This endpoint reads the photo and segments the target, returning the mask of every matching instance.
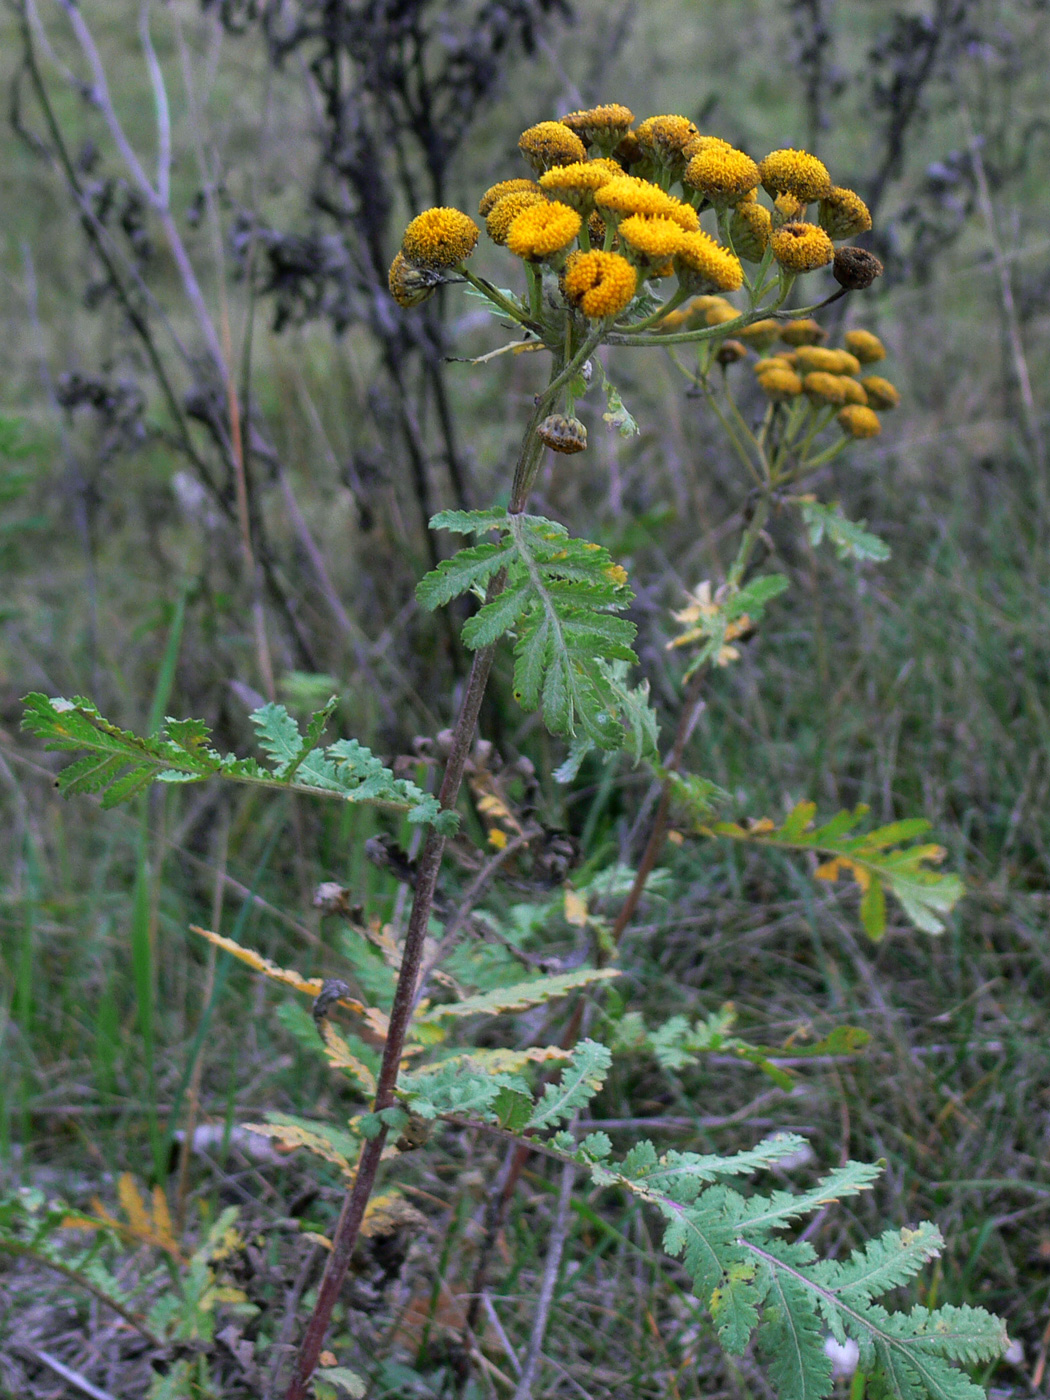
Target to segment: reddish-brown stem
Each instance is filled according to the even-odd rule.
[[[305,1400],[309,1381],[317,1365],[332,1312],[343,1283],[373,1187],[386,1138],[386,1127],[382,1127],[377,1136],[364,1144],[352,1189],[346,1199],[333,1237],[332,1248],[318,1292],[317,1299],[303,1337],[286,1400]],[[418,861],[414,901],[405,938],[401,968],[393,1002],[374,1104],[376,1113],[391,1106],[412,1011],[426,935],[446,839],[431,828]],[[444,811],[455,807],[493,659],[494,646],[476,652],[439,794],[439,802]]]

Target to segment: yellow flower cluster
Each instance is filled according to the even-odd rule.
[[[594,145],[610,151],[625,137],[634,120],[634,115],[629,108],[620,104],[606,104],[589,109],[573,112],[561,118],[561,122],[577,135],[586,146]]]
[[[629,251],[648,263],[661,264],[673,257],[688,236],[673,219],[659,216],[651,217],[633,215],[621,220],[618,227],[619,238]]]
[[[754,368],[760,388],[769,400],[774,403],[785,402],[800,395],[803,390],[802,380],[789,363],[777,358],[773,358],[759,361]]]
[[[794,353],[794,363],[804,372],[817,371],[840,375],[852,375],[859,372],[860,364],[856,357],[844,350],[826,348],[811,343],[800,346]]]
[[[595,250],[571,254],[566,263],[562,278],[562,288],[567,301],[580,309],[588,319],[599,320],[617,314],[629,305],[637,289],[637,274],[635,268],[623,257],[615,253]]]
[[[494,243],[504,247],[511,226],[520,213],[529,208],[548,202],[540,189],[534,188],[511,191],[498,199],[491,209],[486,220],[486,231]],[[521,182],[528,185],[533,182]]]
[[[593,210],[595,193],[614,178],[605,161],[596,162],[580,162],[554,167],[541,176],[539,183],[543,190],[575,208],[580,212]]]

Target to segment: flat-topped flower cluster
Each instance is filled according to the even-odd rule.
[[[702,133],[683,115],[657,115],[634,125],[634,113],[620,104],[607,104],[531,126],[517,144],[533,175],[501,181],[483,193],[477,210],[490,239],[525,262],[532,282],[548,272],[545,293],[589,321],[629,329],[632,302],[662,279],[677,278],[678,285],[666,302],[668,313],[689,295],[735,292],[746,284],[752,295],[771,270],[784,290],[794,276],[836,263],[836,243],[871,228],[869,212],[856,192],[833,184],[825,164],[805,151],[779,148],[758,162],[719,137]],[[469,277],[463,264],[475,250],[481,230],[473,218],[454,208],[433,208],[411,221],[389,275],[390,292],[402,307],[418,305],[454,272]],[[535,321],[543,304],[534,296],[521,307]],[[657,329],[651,300],[644,310],[645,330]],[[744,263],[759,264],[756,275],[748,275]],[[710,230],[700,226],[703,215],[710,214]]]

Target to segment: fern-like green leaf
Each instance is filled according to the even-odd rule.
[[[801,501],[801,511],[812,544],[817,547],[826,537],[840,560],[850,558],[883,562],[889,559],[891,554],[889,546],[879,537],[866,530],[864,521],[854,522],[845,517],[837,505],[825,505],[811,499]]]
[[[930,869],[944,859],[944,848],[935,844],[907,844],[930,829],[927,820],[920,818],[907,819],[855,834],[869,809],[864,805],[840,813],[822,826],[814,826],[815,803],[799,802],[779,828],[767,819],[748,826],[724,821],[703,828],[705,833],[763,846],[818,852],[826,858],[816,871],[817,878],[834,881],[840,873],[850,873],[862,891],[862,919],[868,935],[877,941],[885,931],[884,894],[892,893],[911,922],[922,931],[935,934],[943,931],[945,919],[965,891],[960,878]]]
[[[833,1383],[831,1363],[824,1350],[823,1339],[814,1299],[798,1279],[784,1272],[770,1274],[763,1325],[758,1335],[761,1349],[768,1357],[770,1374],[781,1400],[819,1400],[830,1393]]]
[[[503,585],[464,626],[463,639],[472,650],[491,645],[504,635],[514,635],[514,695],[526,710],[540,708],[551,733],[608,750],[627,748],[637,758],[655,751],[655,721],[643,694],[629,690],[615,664],[637,662],[632,646],[635,625],[618,615],[633,599],[624,572],[601,546],[569,536],[564,527],[541,517],[488,511],[444,513],[433,518],[431,526],[466,533],[499,532],[501,539],[465,548],[424,577],[415,590],[422,606],[433,609],[468,591],[483,597],[490,584]]]
[[[611,1054],[607,1047],[597,1042],[584,1039],[573,1049],[571,1061],[563,1067],[559,1081],[545,1085],[544,1092],[529,1121],[529,1127],[546,1128],[567,1122],[594,1097],[603,1084],[611,1063]]]
[[[448,1017],[461,1018],[476,1015],[496,1015],[544,1004],[590,984],[617,977],[621,974],[614,968],[580,968],[571,972],[540,977],[527,982],[501,987],[454,1002],[437,1005],[417,1014],[413,1020],[413,1027],[433,1025]]]
[[[283,706],[268,703],[251,715],[270,766],[265,768],[254,759],[221,754],[209,746],[210,733],[202,721],[167,719],[160,733],[145,738],[112,724],[87,698],[50,698],[36,692],[27,696],[23,728],[41,738],[48,749],[79,751],[84,755],[58,774],[58,788],[66,797],[87,792],[99,793],[104,808],[128,801],[154,782],[191,783],[214,777],[330,797],[353,803],[367,802],[404,814],[410,822],[430,824],[449,834],[459,819],[413,783],[399,778],[366,748],[353,740],[339,740],[323,749],[319,748],[324,728],[335,706],[334,699],[310,718],[305,736]]]

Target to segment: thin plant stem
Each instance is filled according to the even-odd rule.
[[[364,1143],[353,1184],[346,1197],[332,1239],[332,1247],[298,1354],[285,1400],[305,1400],[311,1377],[317,1366],[332,1313],[344,1281],[375,1182],[387,1134],[387,1126],[381,1125],[375,1137]],[[425,942],[445,846],[445,838],[431,827],[418,860],[414,894],[373,1107],[377,1114],[395,1104],[395,1089],[422,968]],[[496,649],[494,644],[475,652],[438,796],[439,805],[445,812],[455,809]],[[556,362],[546,391],[539,396],[524,434],[509,507],[512,515],[523,512],[542,446],[535,430],[562,377]],[[496,591],[503,586],[499,579],[495,580]]]
[[[531,1400],[532,1390],[542,1353],[542,1348],[568,1233],[568,1215],[575,1169],[567,1162],[562,1169],[556,1212],[548,1237],[547,1255],[522,1372],[512,1400]]]

